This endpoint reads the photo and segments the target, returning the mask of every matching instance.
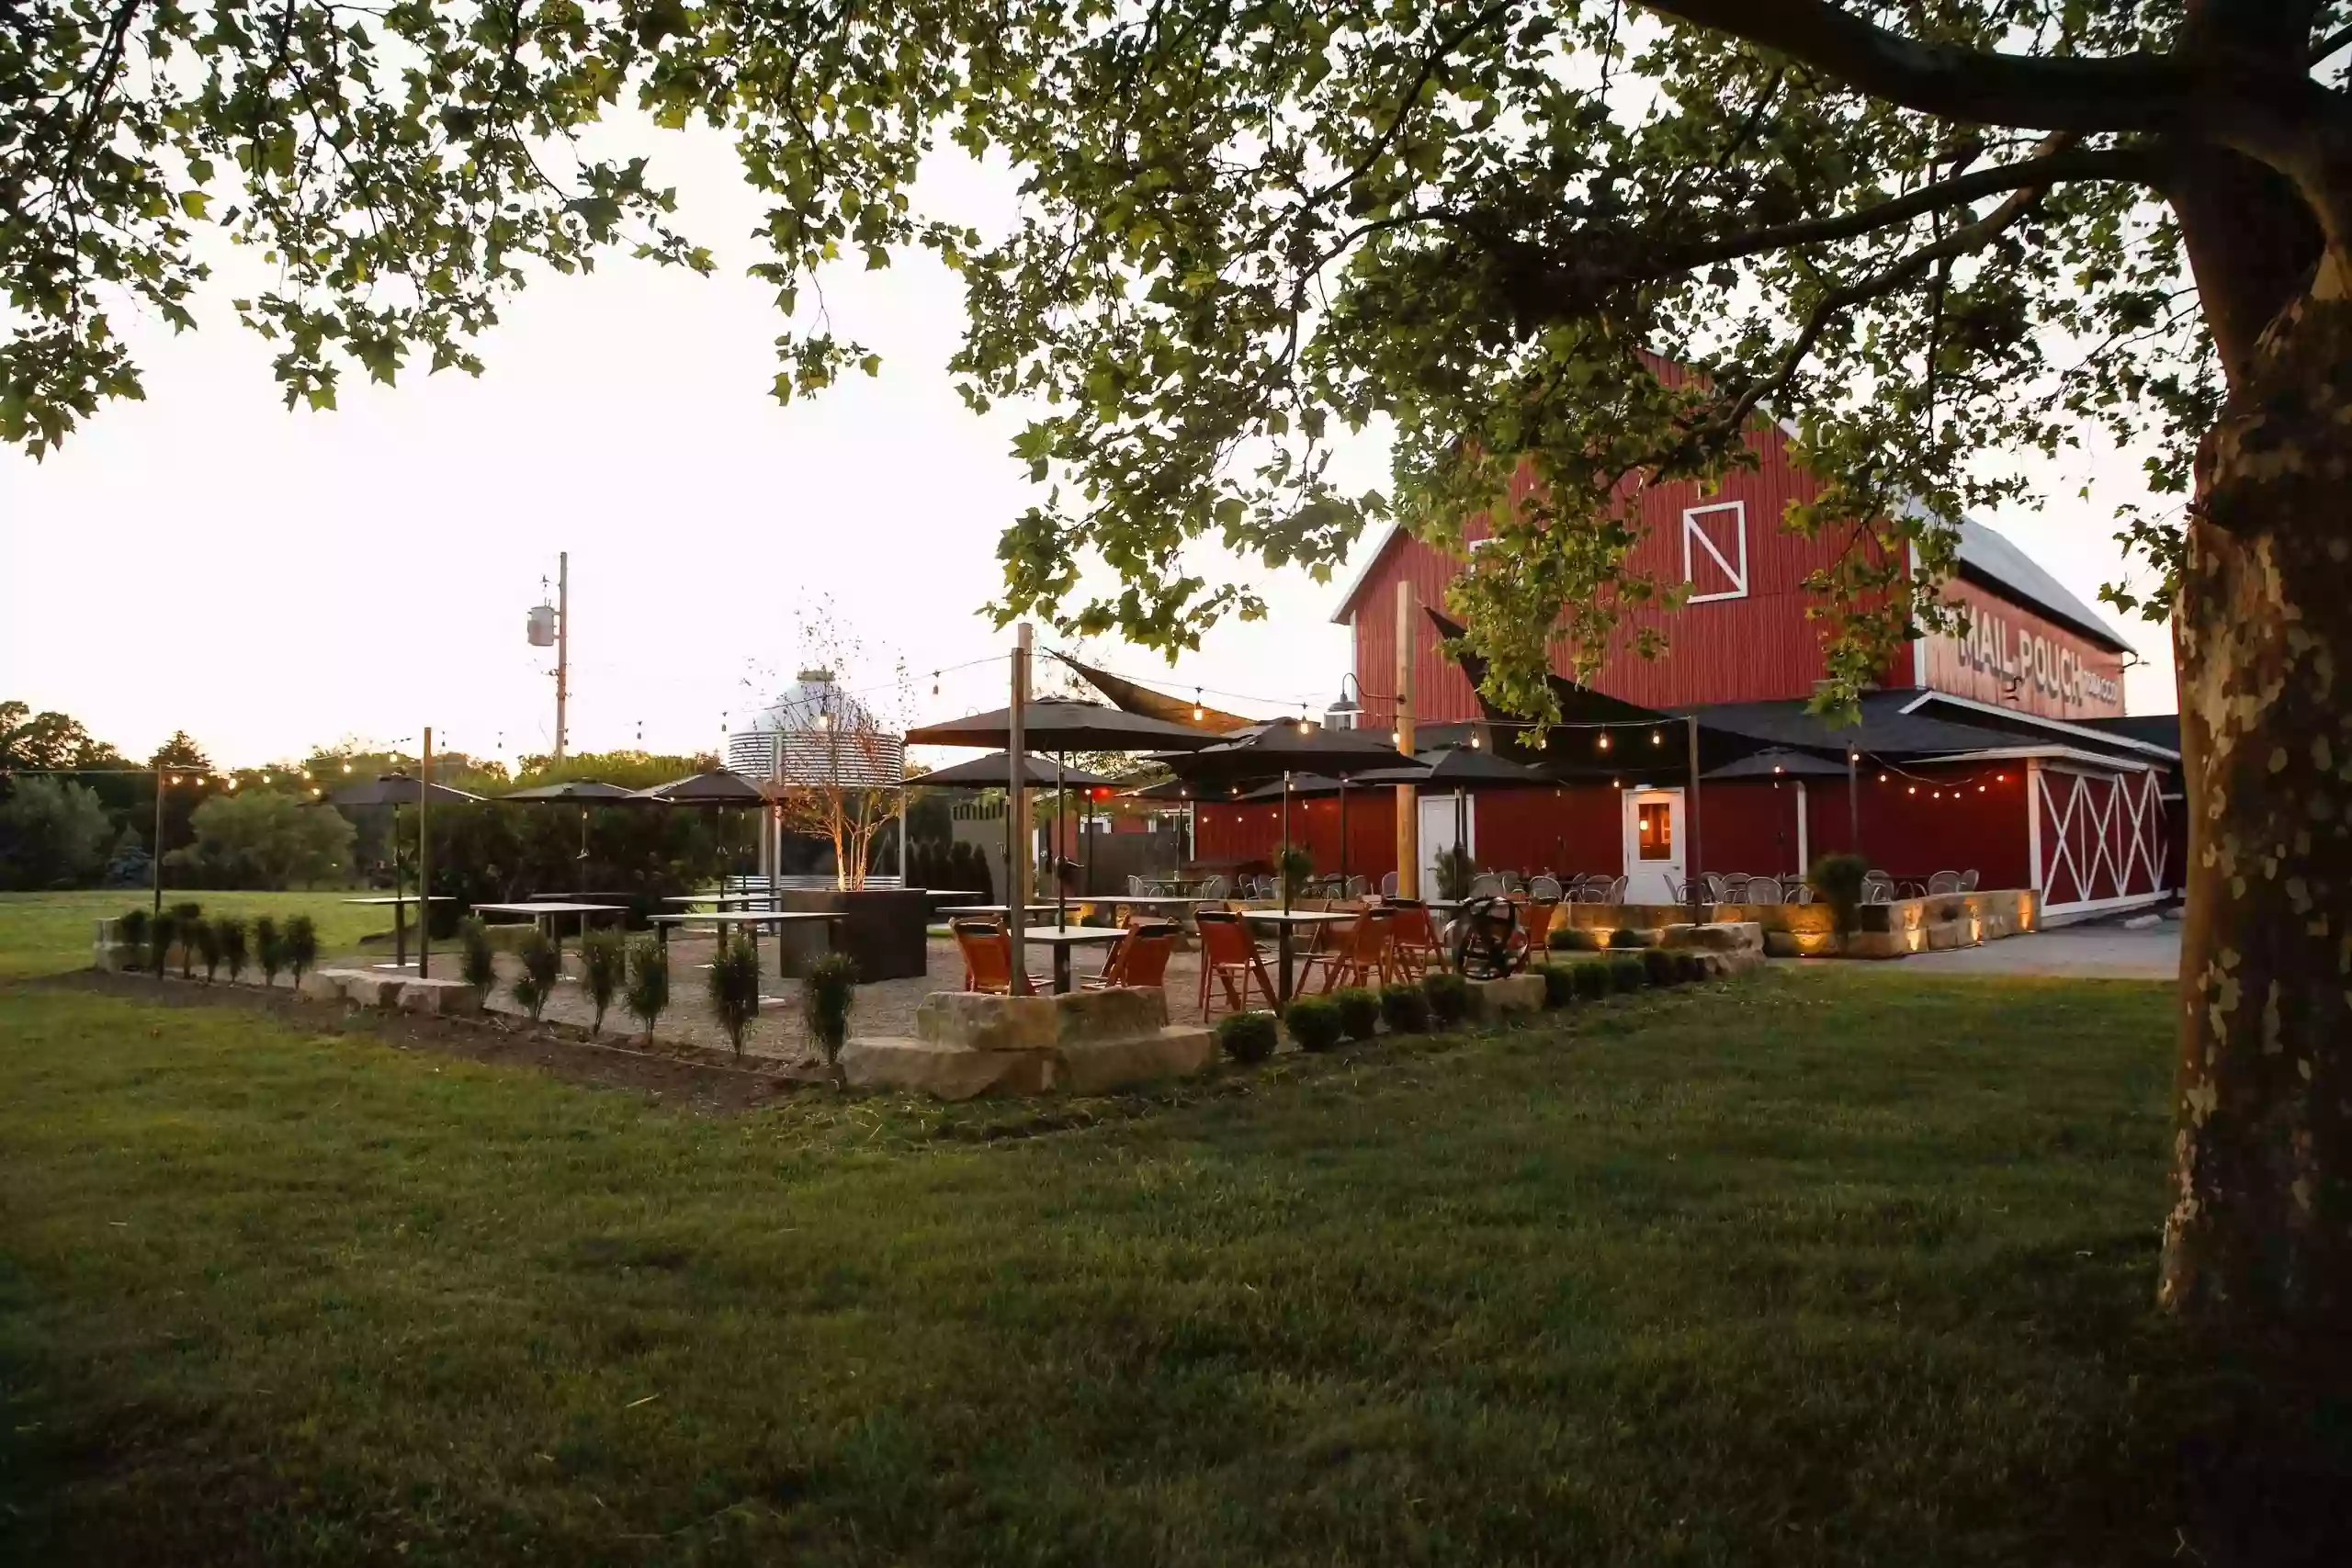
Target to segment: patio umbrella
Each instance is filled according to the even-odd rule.
[[[983,788],[1007,788],[1013,784],[1009,753],[1001,750],[953,766],[910,777],[909,784],[920,787]],[[1057,783],[1081,788],[1112,786],[1116,781],[1081,769],[1058,769],[1046,759],[1031,753],[1022,763],[1020,784],[1025,787],[1042,787]]]
[[[579,806],[580,846],[576,858],[575,888],[584,887],[588,856],[587,831],[589,805],[634,800],[636,793],[625,787],[591,780],[574,780],[510,792],[495,798],[500,801],[530,804],[571,804]]]
[[[1279,720],[1191,753],[1163,759],[1179,777],[1197,784],[1239,784],[1278,778],[1283,782],[1282,840],[1285,852],[1289,849],[1290,799],[1298,773],[1322,773],[1340,778],[1402,761],[1393,743],[1371,732],[1317,726],[1306,721]],[[1290,878],[1281,875],[1284,913],[1290,908]],[[1341,837],[1344,877],[1344,818]]]
[[[347,784],[325,798],[328,805],[353,809],[389,807],[393,810],[392,855],[396,912],[404,891],[399,860],[400,807],[431,801],[443,804],[477,803],[484,797],[438,784],[429,784],[401,772],[379,774],[376,779]],[[424,904],[423,919],[430,920],[429,904]],[[420,888],[421,895],[429,894],[429,888]]]
[[[1807,777],[1846,777],[1849,771],[1848,765],[1785,748],[1768,748],[1751,755],[1702,773],[1702,780],[1768,779],[1777,776]]]
[[[1066,755],[1071,751],[1191,750],[1216,744],[1218,735],[1094,703],[1070,698],[1037,697],[1025,704],[1021,712],[1023,748],[1056,757],[1057,924],[1067,924],[1066,892],[1059,871],[1058,834],[1067,782]],[[908,731],[906,744],[1008,749],[1012,745],[1012,711],[1010,706]]]
[[[701,773],[629,794],[630,799],[674,807],[693,808],[765,807],[768,797],[756,783],[727,769]],[[772,872],[770,894],[775,892]]]

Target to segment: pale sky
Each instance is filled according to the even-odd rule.
[[[725,718],[753,707],[746,675],[797,663],[796,609],[829,592],[850,633],[912,671],[919,722],[1002,704],[1003,662],[1011,639],[978,613],[999,587],[998,532],[1036,497],[1009,449],[1020,413],[969,414],[944,370],[962,323],[962,294],[945,269],[912,255],[883,274],[845,269],[826,282],[835,328],[883,354],[882,374],[781,409],[767,395],[779,322],[766,288],[742,276],[757,209],[716,138],[665,135],[653,144],[656,175],[680,186],[683,226],[719,255],[712,278],[615,258],[591,276],[536,281],[482,345],[484,376],[408,377],[390,389],[345,374],[337,412],[286,411],[269,377],[270,346],[235,325],[230,279],[255,259],[225,252],[192,335],[118,319],[146,372],[147,401],[109,405],[41,464],[0,448],[0,695],[68,712],[133,755],[184,728],[224,767],[273,761],[345,736],[411,750],[428,723],[439,746],[512,759],[548,749],[553,725],[552,656],[526,646],[523,623],[560,549],[571,555],[572,750],[715,748]],[[1105,644],[1091,651],[1120,672],[1248,713],[1324,705],[1348,666],[1345,629],[1328,624],[1342,584],[1238,566],[1207,549],[1215,574],[1245,573],[1274,607],[1269,622],[1227,625],[1171,671],[1156,654]],[[2086,600],[2120,570],[2108,514],[2136,491],[2136,460],[2108,453],[2031,469],[2045,482],[2046,511],[1990,518]],[[992,229],[1012,204],[1010,181],[949,153],[928,174],[918,202]],[[2153,662],[2126,679],[2132,712],[2175,707],[2162,629],[2119,624]],[[1385,453],[1371,441],[1344,455],[1351,482],[1383,482]]]

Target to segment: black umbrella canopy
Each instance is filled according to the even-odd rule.
[[[1182,780],[1171,779],[1124,791],[1125,798],[1154,802],[1183,802],[1193,800],[1197,795],[1194,786]]]
[[[1554,781],[1539,772],[1479,748],[1452,748],[1433,761],[1422,782],[1431,785],[1489,784],[1549,784]]]
[[[1278,779],[1283,773],[1316,773],[1333,776],[1401,765],[1404,761],[1391,741],[1374,733],[1283,720],[1263,726],[1250,733],[1193,753],[1166,758],[1167,764],[1182,778],[1200,784],[1233,784]]]
[[[731,772],[720,770],[703,773],[632,793],[630,798],[686,807],[745,807],[763,804],[767,797],[752,781]]]
[[[1075,698],[1034,698],[1023,710],[1024,743],[1034,752],[1189,750],[1217,744],[1218,735]],[[910,730],[904,739],[908,744],[1002,749],[1010,748],[1012,710],[1008,707]]]
[[[1845,777],[1849,771],[1846,765],[1808,753],[1782,748],[1769,748],[1732,762],[1707,771],[1700,776],[1703,780],[1769,779],[1777,776],[1815,777]]]
[[[398,773],[380,775],[376,780],[345,785],[327,797],[327,803],[339,807],[363,807],[417,804],[427,796],[427,786],[421,780]],[[435,783],[428,787],[432,802],[456,804],[480,802],[483,797]]]
[[[1002,750],[927,773],[909,775],[910,785],[967,788],[1011,787],[1012,772],[1009,753]],[[1052,788],[1058,784],[1070,788],[1091,788],[1113,785],[1115,780],[1083,769],[1063,767],[1057,774],[1054,760],[1031,754],[1023,761],[1021,782],[1029,787]]]
[[[511,792],[497,797],[501,801],[528,803],[567,803],[583,805],[601,804],[639,798],[638,793],[625,787],[591,780],[579,780],[548,784]]]

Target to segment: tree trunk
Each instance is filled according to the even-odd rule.
[[[2340,1323],[2352,1303],[2352,310],[2325,265],[2313,297],[2291,308],[2266,333],[2202,447],[2175,623],[2190,822],[2182,963],[2175,1187],[2165,1230],[2159,1300],[2176,1312],[2260,1329]]]

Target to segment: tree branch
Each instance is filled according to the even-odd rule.
[[[2108,57],[2031,57],[1924,42],[1884,29],[1826,0],[1644,0],[1654,12],[1790,56],[1870,95],[1912,109],[1965,122],[2075,132],[2164,130],[2180,122],[2188,112],[2192,70],[2177,57],[2142,53]]]

